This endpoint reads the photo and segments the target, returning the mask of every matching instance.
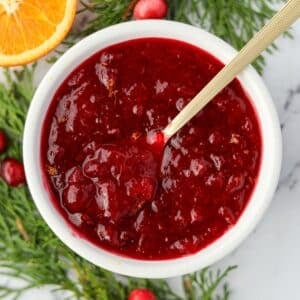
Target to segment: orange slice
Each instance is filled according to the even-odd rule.
[[[0,0],[0,66],[9,66],[22,65],[33,61],[43,56],[56,47],[64,38],[69,31],[72,25],[75,16],[77,0]]]

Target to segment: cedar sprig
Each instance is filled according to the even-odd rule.
[[[276,12],[276,7],[283,4],[285,0],[200,0],[168,0],[169,9],[167,19],[174,20],[190,24],[206,29],[229,43],[239,51],[253,36]],[[89,18],[83,18],[83,23],[78,31],[73,31],[63,43],[67,48],[73,45],[77,41],[90,34],[96,31],[111,25],[130,20],[136,0],[80,0],[81,7],[78,11],[79,15],[83,13],[88,13]],[[253,64],[257,71],[262,74],[265,64],[265,55],[261,55]],[[274,42],[266,51],[270,53],[277,49],[276,45]],[[288,30],[284,35],[290,37],[292,36]],[[52,57],[49,61],[54,62],[57,57]],[[64,52],[60,50],[56,53],[61,54]]]
[[[187,296],[187,300],[195,300],[199,299],[204,300],[228,300],[230,295],[230,291],[227,283],[223,284],[221,294],[217,293],[220,288],[222,282],[228,276],[231,271],[237,268],[237,266],[230,266],[223,271],[219,270],[214,272],[209,268],[205,268],[198,272],[183,277],[184,288],[186,296]]]
[[[199,0],[169,0],[169,18],[183,22],[192,24],[208,30],[229,43],[238,50],[242,48],[253,36],[276,12],[275,7],[285,4],[285,0]],[[252,64],[261,74],[265,63],[265,58],[263,54]],[[277,49],[276,44],[272,44],[267,51],[270,53]],[[285,35],[291,37],[290,33],[286,31]]]
[[[72,35],[71,36],[72,39],[79,39],[84,37],[96,31],[106,27],[112,25],[128,20],[131,16],[133,5],[136,1],[134,0],[123,0],[119,1],[113,0],[81,0],[80,2],[83,8],[77,11],[78,14],[85,12],[89,12],[92,16],[86,23],[83,28]]]

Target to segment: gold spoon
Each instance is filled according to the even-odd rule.
[[[289,0],[283,8],[275,14],[271,20],[250,40],[232,60],[231,62],[224,66],[218,74],[202,89],[166,127],[163,132],[165,144],[171,136],[172,136],[190,120],[203,108],[225,87],[249,64],[257,58],[273,41],[293,24],[300,16],[300,0]]]

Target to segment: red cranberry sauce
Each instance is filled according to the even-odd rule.
[[[128,41],[106,48],[88,59],[73,71],[62,84],[56,93],[48,111],[44,124],[41,145],[41,160],[47,186],[57,207],[76,232],[100,247],[119,254],[140,259],[167,259],[195,253],[215,240],[236,223],[248,202],[258,177],[262,144],[257,118],[248,98],[237,80],[224,89],[214,100],[168,142],[160,158],[145,142],[145,137],[155,130],[162,129],[221,68],[222,64],[208,53],[186,43],[166,39],[148,38]]]

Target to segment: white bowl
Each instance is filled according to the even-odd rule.
[[[96,52],[110,45],[132,39],[146,37],[161,37],[177,39],[194,45],[207,51],[224,63],[229,62],[237,52],[222,40],[211,34],[198,28],[180,23],[167,21],[148,20],[146,21],[135,21],[124,23],[107,28],[93,34],[81,41],[69,50],[53,65],[40,84],[31,103],[26,122],[23,144],[25,169],[28,183],[32,196],[42,216],[56,235],[69,247],[82,257],[99,266],[117,273],[136,277],[159,278],[170,277],[185,274],[207,266],[214,263],[222,258],[238,246],[249,234],[257,224],[270,203],[278,181],[280,171],[282,151],[282,145],[279,121],[271,98],[261,78],[253,68],[249,67],[240,74],[239,79],[243,87],[249,95],[260,121],[263,141],[262,160],[258,181],[249,203],[235,226],[210,245],[195,254],[175,259],[152,261],[139,260],[124,257],[108,252],[77,236],[53,205],[44,186],[40,162],[40,149],[42,124],[49,105],[56,91],[67,75],[86,59]]]

